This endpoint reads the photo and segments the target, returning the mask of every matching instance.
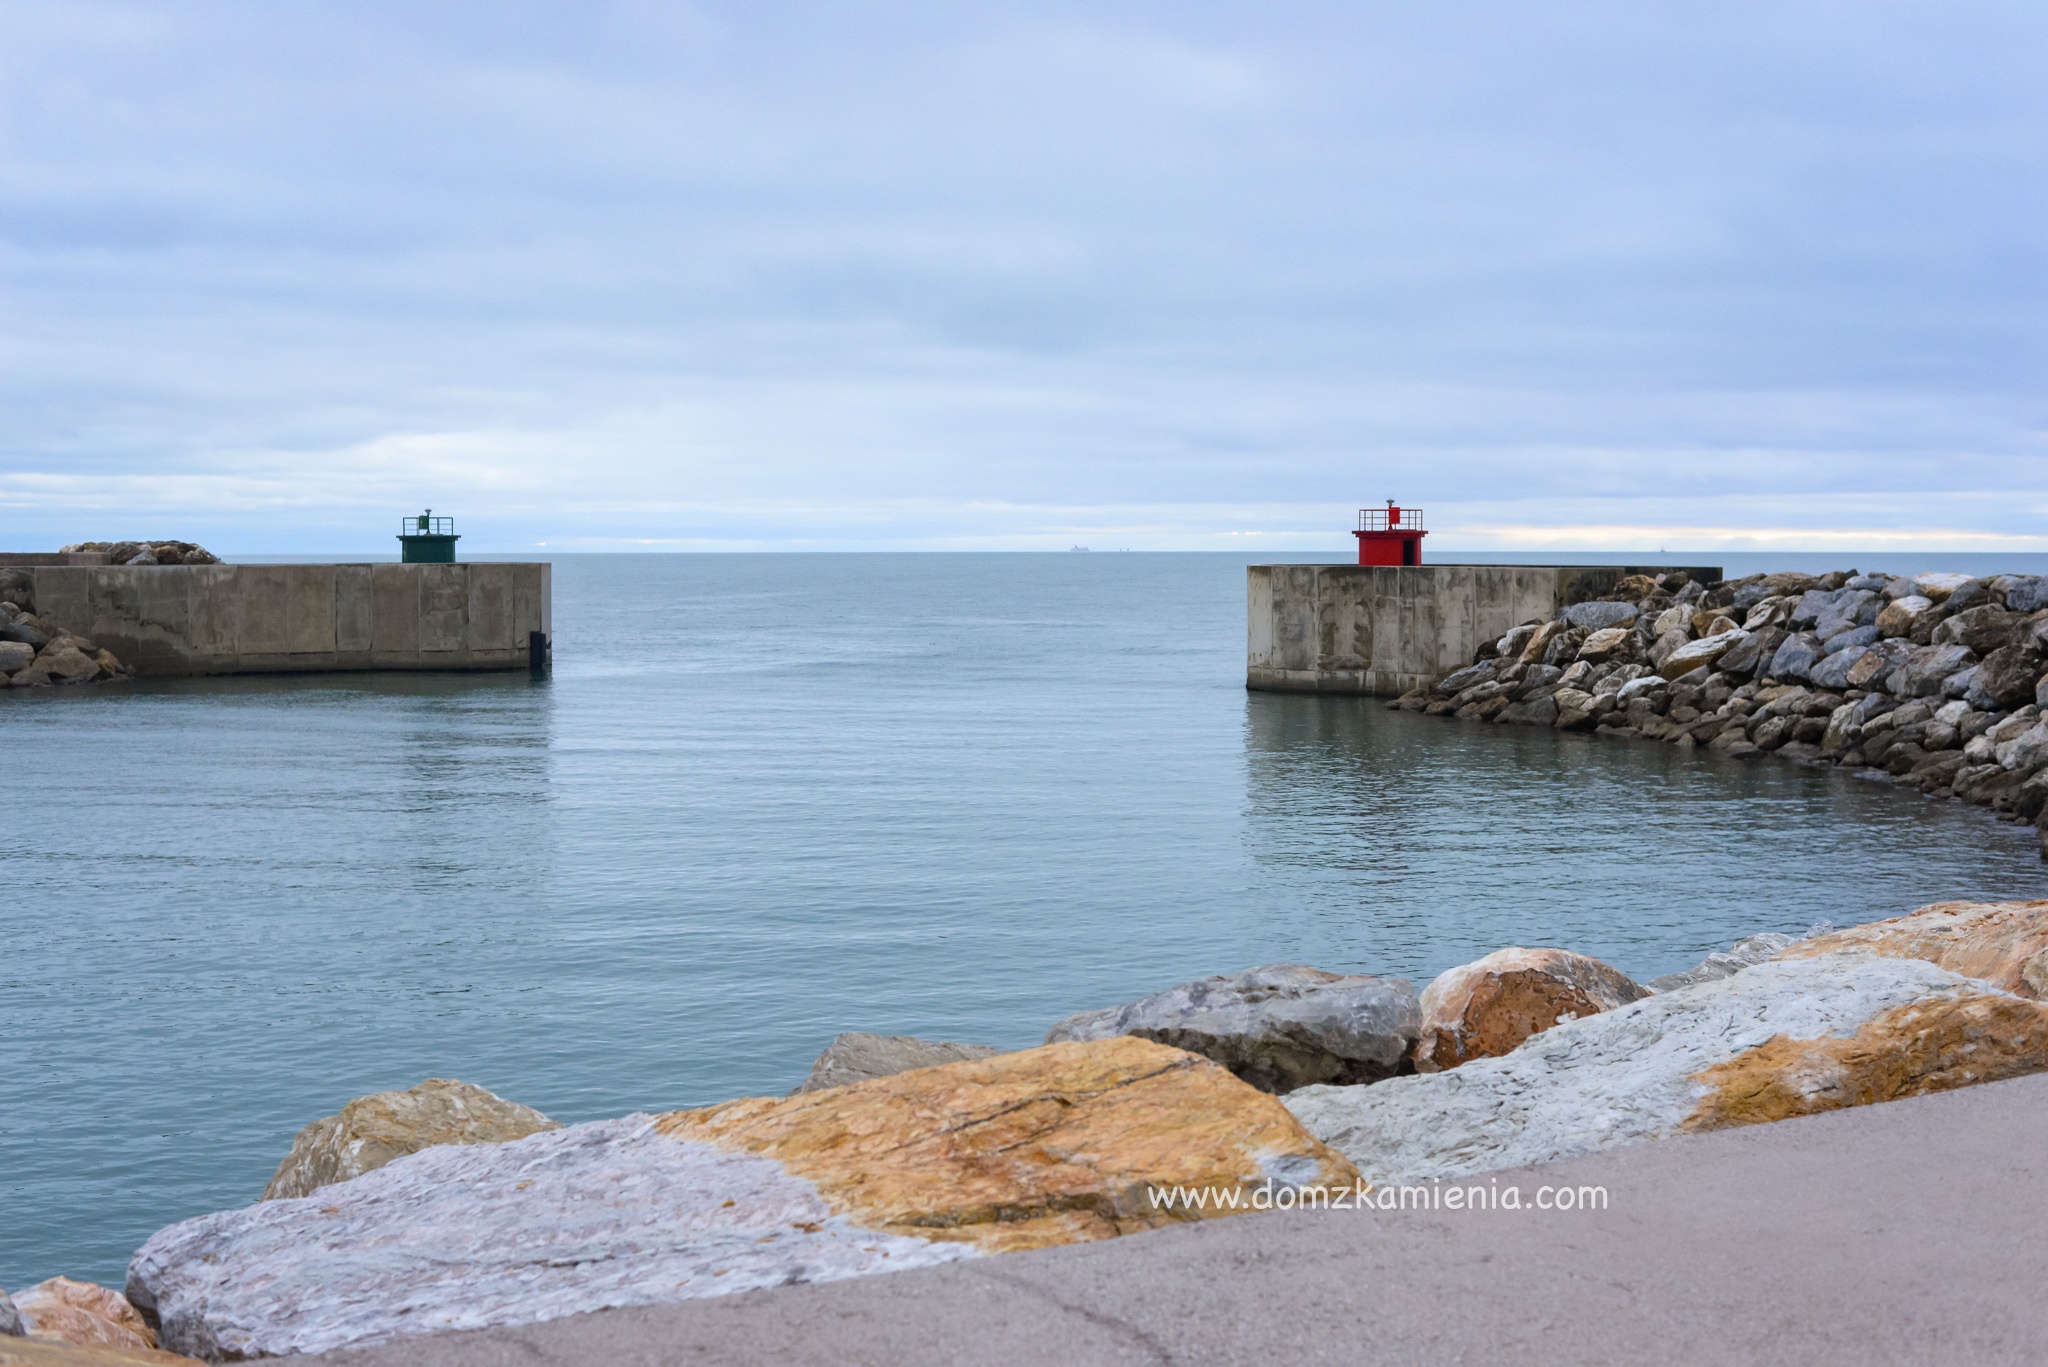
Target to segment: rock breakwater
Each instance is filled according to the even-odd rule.
[[[131,678],[133,672],[111,653],[90,639],[44,621],[35,614],[32,581],[24,571],[0,569],[0,679],[13,688],[98,682]]]
[[[60,548],[61,554],[95,553],[104,555],[106,563],[114,565],[146,566],[151,565],[204,565],[220,563],[219,558],[202,546],[180,541],[77,542]]]
[[[1406,980],[1280,964],[1196,981],[1060,1021],[1052,1044],[1011,1053],[876,1034],[837,1037],[795,1094],[566,1126],[477,1088],[444,1080],[361,1099],[302,1130],[265,1200],[161,1229],[133,1258],[125,1296],[75,1283],[62,1303],[99,1308],[72,1338],[105,1345],[108,1325],[214,1361],[271,1356],[872,1273],[1121,1235],[1260,1208],[1254,1193],[1351,1192],[1451,1179],[1671,1136],[1866,1105],[2048,1069],[2048,901],[2003,904],[1943,903],[1867,926],[1757,936],[1646,986],[1601,961],[1555,948],[1509,948],[1445,971],[1418,996]],[[39,1288],[22,1296],[23,1319],[40,1312]],[[827,1086],[834,1069],[877,1075]]]
[[[1679,575],[1627,577],[1607,598],[1566,606],[1550,621],[1531,621],[1482,646],[1475,661],[1388,705],[1429,715],[1702,747],[1736,759],[1778,758],[1847,768],[1937,796],[1987,805],[2014,822],[2037,822],[2048,798],[2048,578],[2037,576],[1890,575],[1843,570],[1820,576],[1787,573],[1700,584]]]

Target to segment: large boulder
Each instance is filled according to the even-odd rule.
[[[858,1032],[844,1032],[835,1037],[815,1062],[807,1078],[791,1095],[837,1087],[925,1067],[994,1056],[999,1050],[985,1045],[929,1041],[907,1036],[887,1036]]]
[[[1764,674],[1783,680],[1806,679],[1813,665],[1820,661],[1824,654],[1820,639],[1809,632],[1786,637],[1764,668]]]
[[[1608,601],[1574,603],[1563,610],[1563,619],[1572,625],[1590,632],[1626,626],[1634,623],[1640,614],[1638,608],[1632,603]]]
[[[545,1115],[467,1083],[444,1079],[430,1079],[412,1088],[369,1095],[349,1102],[338,1114],[315,1121],[301,1129],[263,1194],[265,1200],[300,1197],[332,1184],[350,1181],[404,1156],[434,1146],[502,1143],[560,1127]]]
[[[8,640],[0,640],[0,674],[11,674],[27,668],[32,664],[36,653],[35,648],[27,643]]]
[[[1281,1104],[1199,1057],[1133,1038],[1055,1046],[919,1070],[792,1097],[751,1099],[695,1111],[583,1124],[503,1144],[431,1148],[308,1199],[271,1202],[194,1219],[156,1233],[130,1264],[129,1295],[156,1313],[166,1345],[213,1359],[314,1352],[411,1335],[540,1321],[607,1307],[664,1303],[925,1266],[1001,1250],[1083,1241],[1235,1212],[1259,1189],[1356,1186],[1356,1170],[1307,1134]],[[1208,1200],[1158,1199],[1177,1188]]]
[[[2048,900],[1999,903],[1953,902],[1930,904],[1904,916],[1843,929],[1803,940],[1784,949],[1777,957],[1789,960],[1853,951],[1875,955],[1923,960],[2023,997],[2048,1000]]]
[[[1548,1161],[1682,1133],[1908,1096],[2048,1069],[2048,1006],[2002,993],[1921,960],[1837,953],[1794,960],[1781,959],[1554,1027],[1501,1058],[1481,1059],[1444,1073],[1397,1078],[1368,1087],[1308,1087],[1285,1099],[1310,1132],[1350,1158],[1370,1183],[1412,1183]]]
[[[4,1291],[0,1289],[0,1337],[18,1337],[25,1336],[26,1330],[17,1308],[12,1300]]]
[[[1993,649],[1977,666],[1971,687],[1966,696],[1969,706],[1978,711],[2003,711],[2032,702],[2043,667],[2042,655],[2030,646],[2014,644]]]
[[[1414,1055],[1417,1072],[1434,1072],[1510,1052],[1528,1038],[1567,1020],[1611,1010],[1648,994],[1620,971],[1599,960],[1560,949],[1531,949],[1515,947],[1494,952],[1477,961],[1446,970],[1421,995],[1422,1024]]]
[[[1931,639],[1933,644],[1960,644],[1981,656],[2010,643],[2026,619],[1992,602],[1949,615],[1934,628]]]
[[[1675,680],[1699,668],[1710,666],[1723,655],[1747,639],[1748,633],[1738,628],[1718,632],[1677,646],[1663,657],[1658,670],[1666,680]]]
[[[1875,624],[1883,638],[1909,638],[1926,613],[1934,606],[1931,600],[1919,594],[1909,594],[1893,601],[1881,610]]]
[[[78,1346],[153,1349],[158,1346],[155,1334],[133,1305],[120,1293],[98,1284],[57,1276],[15,1293],[12,1300],[27,1338]]]
[[[1280,964],[1185,983],[1121,1006],[1078,1014],[1060,1021],[1048,1032],[1047,1043],[1133,1035],[1209,1057],[1265,1092],[1284,1093],[1311,1083],[1366,1083],[1401,1072],[1420,1029],[1420,1004],[1408,979],[1336,974],[1300,965]]]
[[[1932,697],[1940,695],[1947,678],[1975,663],[1977,656],[1966,647],[1954,644],[1932,645],[1914,650],[1887,680],[1888,690],[1899,697]]]
[[[1912,583],[1920,593],[1937,603],[1941,603],[1958,591],[1978,582],[1971,576],[1956,573],[1930,572],[1914,576]]]
[[[92,657],[74,645],[53,643],[37,655],[35,667],[48,676],[53,682],[66,684],[91,682],[102,675],[101,667]]]

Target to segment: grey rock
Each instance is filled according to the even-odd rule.
[[[1870,645],[1856,645],[1827,655],[1810,669],[1807,677],[1818,687],[1839,690],[1848,687],[1849,673],[1863,657],[1871,652]]]
[[[20,621],[13,621],[0,625],[0,639],[28,645],[34,650],[39,650],[49,642],[49,636],[38,628]]]
[[[1978,669],[1976,665],[1947,676],[1942,682],[1942,696],[1950,698],[1966,698],[1976,686],[1978,679]]]
[[[1496,720],[1499,724],[1549,726],[1559,717],[1559,707],[1552,692],[1522,702],[1511,704]]]
[[[2048,764],[2048,723],[2038,723],[2011,739],[1997,744],[1994,751],[1997,763],[2005,770],[2033,772]]]
[[[1888,690],[1900,697],[1931,697],[1941,695],[1944,679],[1976,662],[1976,655],[1965,647],[1952,644],[1922,647],[1914,650],[1887,681]]]
[[[2005,604],[2009,610],[2021,613],[2032,613],[2048,607],[2048,577],[2038,576],[2008,576],[2005,582]]]
[[[1597,601],[1569,605],[1563,611],[1563,618],[1575,627],[1590,631],[1631,625],[1640,614],[1637,607],[1632,603]]]
[[[1970,708],[1985,711],[1996,711],[2016,707],[2033,701],[2042,667],[2042,656],[2030,647],[2011,645],[1993,650],[1976,668],[1973,684],[1965,696]]]
[[[1445,697],[1451,697],[1474,685],[1492,680],[1496,673],[1495,665],[1489,661],[1470,665],[1446,675],[1433,686],[1432,692]]]
[[[1833,595],[1829,605],[1817,615],[1813,629],[1823,640],[1854,627],[1873,625],[1885,601],[1877,594],[1864,589],[1844,588]]]
[[[1716,668],[1728,673],[1746,676],[1757,673],[1760,667],[1768,663],[1790,634],[1780,627],[1770,627],[1760,630],[1751,630],[1750,638],[1737,644],[1715,662]]]
[[[1891,584],[1896,581],[1893,576],[1880,572],[1873,572],[1853,576],[1847,580],[1844,587],[1855,590],[1868,590],[1882,593]]]
[[[36,653],[35,648],[25,643],[10,640],[0,641],[0,674],[11,674],[29,667],[33,661]]]
[[[2024,621],[2023,617],[1995,604],[1988,603],[1949,616],[1935,627],[1932,637],[1932,644],[1957,644],[1965,646],[1981,656],[2010,643]]]
[[[1084,1013],[1060,1021],[1048,1032],[1046,1043],[1134,1035],[1208,1057],[1265,1092],[1284,1093],[1315,1082],[1365,1083],[1398,1073],[1421,1030],[1419,998],[1407,979],[1330,973],[1302,965],[1279,964],[1182,984],[1118,1007]]]
[[[993,1056],[1001,1051],[986,1045],[929,1041],[907,1036],[888,1036],[859,1032],[845,1032],[836,1036],[815,1062],[809,1075],[792,1095],[841,1086],[921,1068]]]
[[[1874,645],[1880,638],[1880,632],[1875,625],[1847,628],[1823,639],[1823,653],[1832,654],[1852,647]]]
[[[1553,687],[1559,683],[1566,671],[1555,666],[1539,664],[1528,666],[1521,678],[1516,695],[1518,700],[1526,700],[1544,689]]]
[[[1920,960],[1845,953],[1759,963],[1729,977],[1667,992],[1546,1029],[1504,1056],[1474,1060],[1444,1072],[1396,1078],[1371,1086],[1305,1088],[1283,1102],[1313,1135],[1354,1161],[1367,1181],[1382,1184],[1411,1183],[1539,1163],[1681,1133],[1703,1097],[1699,1074],[1783,1035],[1797,1041],[1849,1034],[1889,1010],[1914,1003],[1985,995],[1986,986]]]
[[[185,1221],[152,1235],[129,1264],[128,1299],[159,1320],[164,1348],[212,1360],[311,1353],[414,1335],[535,1322],[611,1307],[657,1304],[918,1267],[974,1256],[969,1246],[882,1234],[835,1216],[815,1187],[772,1160],[660,1134],[646,1115],[559,1129],[504,1144],[430,1148],[311,1198],[273,1201]]]
[[[26,1337],[26,1330],[16,1306],[4,1291],[0,1291],[0,1336]]]
[[[1809,679],[1811,668],[1823,657],[1821,640],[1809,632],[1788,637],[1774,653],[1763,673],[1781,680]]]

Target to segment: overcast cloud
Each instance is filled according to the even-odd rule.
[[[2036,3],[774,4],[56,4],[0,5],[0,549],[103,536],[191,535],[231,552],[373,549],[418,505],[457,515],[476,549],[682,547],[1301,548],[1341,544],[1355,508],[1391,495],[1424,506],[1444,548],[2047,547],[2048,8]]]

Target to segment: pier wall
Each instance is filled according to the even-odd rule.
[[[1719,581],[1720,568],[1698,567],[1469,565],[1361,566],[1350,564],[1279,564],[1248,567],[1248,689],[1396,696],[1471,662],[1480,641],[1497,638],[1521,622],[1550,619],[1564,605],[1600,597],[1628,574],[1666,574],[1676,567],[1698,579]]]
[[[544,563],[464,563],[456,564],[313,564],[158,566],[30,566],[37,617],[93,639],[144,676],[371,670],[491,670],[529,667],[529,632],[551,632],[551,565]]]

